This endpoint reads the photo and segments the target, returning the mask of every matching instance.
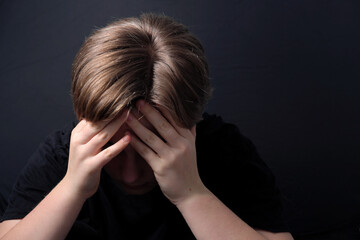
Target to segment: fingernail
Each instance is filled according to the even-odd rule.
[[[130,142],[130,137],[129,133],[126,133],[126,134],[123,139],[124,142],[126,143]]]

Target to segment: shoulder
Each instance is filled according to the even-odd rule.
[[[238,133],[240,133],[235,125],[224,122],[222,118],[218,115],[214,114],[203,113],[203,118],[197,125],[197,133],[201,136],[211,136],[215,134],[233,133],[234,131]]]
[[[39,175],[50,175],[47,177],[51,178],[51,174],[55,174],[53,178],[59,178],[63,175],[66,170],[68,160],[71,132],[75,126],[77,122],[72,122],[59,129],[52,132],[40,143],[38,147],[33,153],[29,159],[20,176],[25,176],[34,174]]]
[[[221,155],[222,159],[226,159],[226,161],[232,161],[236,158],[235,163],[240,163],[239,158],[243,161],[251,159],[255,161],[257,158],[257,152],[255,147],[251,141],[241,133],[238,127],[234,124],[225,122],[220,116],[213,114],[203,113],[203,120],[197,124],[197,138],[196,142],[198,151],[200,155],[211,155],[209,156]]]
[[[71,132],[75,123],[71,123],[58,130],[55,131],[48,135],[31,156],[19,175],[8,200],[8,206],[1,220],[14,219],[18,219],[22,218],[38,204],[64,176],[66,172],[70,139]]]
[[[281,215],[282,214],[281,197],[280,193],[276,185],[275,177],[270,169],[260,156],[255,146],[250,139],[246,137],[241,133],[236,125],[224,122],[221,117],[214,115],[204,114],[204,119],[197,126],[197,145],[198,167],[201,178],[206,186],[235,213],[252,227],[273,231],[284,230],[284,225]]]
[[[220,116],[214,115],[210,115],[205,113],[202,121],[197,126],[197,136],[196,143],[198,159],[199,170],[204,180],[217,185],[221,182],[223,183],[236,181],[241,183],[248,182],[248,178],[252,178],[263,179],[265,184],[270,181],[272,183],[273,177],[270,171],[264,162],[260,157],[253,143],[241,133],[236,125],[224,122]],[[250,191],[252,188],[247,184],[245,184]],[[216,174],[217,178],[213,178]]]
[[[69,123],[61,128],[55,130],[48,135],[40,145],[40,147],[44,146],[45,145],[51,146],[52,148],[56,150],[58,148],[69,148],[70,144],[70,139],[72,130],[76,125],[76,121]]]
[[[71,133],[72,129],[76,126],[76,122],[72,122],[52,132],[39,144],[38,148],[34,151],[29,160],[24,170],[26,171],[29,167],[40,166],[45,166],[50,164],[54,167],[58,167],[63,168],[65,164],[67,167],[67,162],[69,150]]]

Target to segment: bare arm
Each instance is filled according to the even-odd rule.
[[[197,239],[232,239],[236,240],[245,239],[256,239],[262,240],[266,239],[271,240],[293,240],[293,239],[290,233],[274,233],[262,230],[255,230],[248,225],[243,221],[228,208],[214,195],[209,191],[196,195],[184,201],[178,205],[178,208],[184,217]]]
[[[21,220],[19,219],[15,219],[13,220],[6,220],[0,223],[0,239],[11,229]]]
[[[284,233],[276,234],[265,231],[257,231],[252,228],[243,221],[228,208],[214,195],[205,187],[201,180],[197,170],[195,141],[196,135],[196,128],[186,129],[177,125],[166,110],[161,110],[161,114],[147,103],[140,99],[137,103],[138,109],[155,128],[159,135],[156,134],[148,129],[143,125],[130,113],[127,123],[134,132],[135,136],[132,136],[131,144],[136,151],[147,161],[153,170],[158,183],[165,196],[179,209],[196,238],[201,240],[224,239],[242,239],[253,240],[275,239],[292,240],[290,233]]]
[[[262,235],[267,239],[272,240],[293,240],[293,239],[292,235],[288,232],[283,232],[275,233],[267,231],[261,230],[255,230]]]
[[[66,180],[62,180],[48,195],[47,197],[43,199],[35,209],[28,214],[25,218],[21,220],[4,235],[1,239],[9,239],[13,240],[18,239],[64,239],[69,231],[75,220],[85,200],[77,197],[77,195],[70,191],[68,186]]]
[[[1,223],[0,232],[1,240],[6,239],[22,239],[20,240],[29,239],[45,240],[52,239],[64,239],[67,235],[75,221],[86,199],[93,195],[96,191],[99,185],[101,169],[115,156],[119,154],[128,144],[130,140],[130,136],[125,136],[111,146],[103,150],[102,148],[118,130],[125,121],[127,116],[125,111],[120,117],[110,122],[104,122],[95,124],[82,120],[73,130],[71,136],[68,168],[65,176],[51,192],[27,215],[22,220],[12,221],[6,221]]]

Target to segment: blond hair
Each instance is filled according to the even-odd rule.
[[[190,128],[201,119],[202,113],[211,93],[211,88],[208,75],[208,66],[201,43],[184,25],[178,23],[166,16],[150,14],[144,14],[137,18],[127,18],[116,21],[103,28],[96,30],[84,43],[75,57],[72,72],[72,92],[74,111],[79,119],[86,119],[93,122],[111,119],[120,113],[125,107],[130,106],[139,98],[144,99],[155,106],[159,106],[168,110],[179,126]]]

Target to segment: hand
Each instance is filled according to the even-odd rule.
[[[170,201],[176,205],[193,195],[202,192],[206,189],[202,182],[198,173],[196,158],[196,150],[195,146],[196,130],[195,125],[191,130],[183,128],[177,125],[167,111],[163,110],[162,114],[143,100],[138,100],[137,105],[138,109],[155,129],[159,135],[147,128],[130,113],[127,122],[128,126],[132,129],[136,136],[131,135],[131,146],[146,160],[153,170],[157,181],[163,193]]]
[[[86,199],[95,193],[99,185],[101,169],[105,165],[122,151],[130,142],[130,136],[126,135],[112,145],[104,149],[103,148],[126,120],[128,111],[124,111],[119,117],[109,122],[92,123],[82,119],[73,130],[71,135],[68,168],[64,179],[76,194]]]

